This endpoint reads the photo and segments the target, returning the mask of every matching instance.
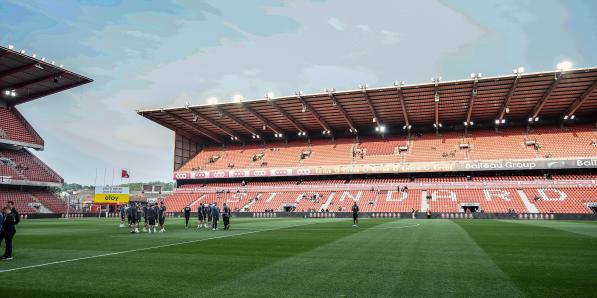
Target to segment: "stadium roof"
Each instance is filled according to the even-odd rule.
[[[0,46],[0,103],[4,102],[9,106],[13,106],[40,98],[88,83],[92,82],[92,80],[80,75],[66,70],[52,62],[45,61],[18,51]]]
[[[205,142],[249,141],[256,138],[263,139],[278,138],[305,132],[310,135],[332,135],[340,132],[372,130],[376,127],[391,127],[394,131],[409,127],[440,126],[449,124],[470,125],[487,122],[503,124],[507,121],[517,120],[535,122],[542,118],[574,119],[578,115],[594,114],[597,109],[597,68],[586,68],[529,73],[523,73],[515,70],[514,74],[494,77],[481,77],[477,74],[472,74],[470,79],[443,82],[438,78],[429,83],[409,85],[399,81],[390,87],[370,88],[363,86],[358,90],[338,91],[330,90],[323,93],[305,94],[298,92],[292,96],[217,104],[146,110],[137,111],[143,116],[182,135]]]

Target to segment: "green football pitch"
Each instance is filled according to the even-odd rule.
[[[414,220],[362,219],[360,227],[352,227],[350,219],[312,219],[290,218],[265,219],[233,218],[233,228],[229,231],[185,229],[181,219],[168,219],[166,234],[130,234],[113,219],[49,220],[21,221],[15,240],[14,260],[0,263],[0,297],[86,297],[93,296],[148,297],[248,297],[315,297],[466,296],[549,296],[572,297],[597,295],[597,222],[582,221]]]

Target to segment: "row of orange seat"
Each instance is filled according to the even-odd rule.
[[[0,140],[7,140],[20,142],[32,144],[43,145],[43,141],[24,120],[20,117],[18,113],[14,108],[8,109],[0,106]]]
[[[539,212],[576,213],[592,213],[587,203],[597,203],[597,187],[579,187],[557,188],[553,187],[535,188],[526,188],[521,189],[508,188],[492,189],[430,189],[426,190],[414,189],[403,191],[357,190],[335,191],[266,191],[259,193],[248,193],[240,191],[212,193],[192,192],[175,192],[165,200],[170,210],[177,211],[192,203],[195,207],[200,203],[210,204],[216,202],[220,204],[228,203],[234,211],[243,211],[262,212],[266,210],[282,211],[286,205],[302,212],[325,209],[333,212],[342,211],[349,211],[355,200],[363,212],[407,212],[413,209],[425,211],[428,209],[434,212],[461,212],[463,203],[478,204],[479,209],[489,212],[503,213],[513,210],[517,212],[533,212],[535,207]]]
[[[297,140],[286,143],[276,142],[269,144],[253,144],[245,146],[209,147],[199,153],[184,165],[180,170],[208,170],[238,168],[283,167],[331,165],[358,163],[423,162],[430,161],[511,159],[558,157],[584,157],[597,155],[597,134],[594,125],[579,125],[570,127],[537,127],[528,131],[523,128],[506,128],[497,132],[490,130],[469,131],[466,135],[461,132],[443,132],[439,136],[432,133],[423,134],[419,133],[413,134],[409,140],[406,136],[391,136],[381,139],[370,137],[359,139],[342,138],[334,140],[315,140],[308,144],[305,140]],[[408,149],[404,151],[399,150],[400,145]],[[301,154],[309,152],[302,159]]]

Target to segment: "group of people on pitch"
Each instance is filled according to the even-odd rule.
[[[230,230],[230,225],[231,209],[225,202],[221,211],[216,202],[208,205],[203,203],[199,205],[197,209],[198,217],[198,223],[197,228],[207,228],[211,227],[214,231],[218,229],[218,222],[220,218],[220,212],[224,223],[224,230]],[[187,228],[191,212],[190,206],[188,206],[184,209],[186,224]]]
[[[166,207],[162,201],[158,204],[148,204],[141,206],[141,203],[135,203],[122,207],[120,211],[121,221],[120,227],[124,227],[125,216],[127,218],[130,231],[130,233],[139,233],[139,227],[141,218],[144,218],[144,223],[143,232],[152,233],[158,233],[156,222],[159,224],[159,232],[161,233],[165,232],[165,227]]]
[[[15,226],[20,223],[20,216],[14,205],[14,201],[8,201],[6,206],[1,209],[0,218],[0,246],[4,239],[5,245],[5,250],[4,254],[0,258],[0,259],[5,260],[12,260],[12,252],[13,250],[12,241],[16,232]]]

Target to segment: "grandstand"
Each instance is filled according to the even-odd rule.
[[[293,96],[218,104],[137,111],[141,115],[175,132],[174,173],[179,188],[166,200],[170,210],[179,210],[188,204],[195,208],[199,203],[228,202],[236,212],[312,212],[316,211],[345,212],[356,201],[364,212],[409,212],[414,209],[420,212],[460,212],[477,211],[491,213],[555,213],[594,214],[597,201],[597,131],[595,114],[597,107],[597,67],[529,73],[516,72],[511,75],[482,78],[476,74],[471,79],[408,85],[400,81],[390,87],[340,91],[330,90],[316,94],[305,94],[300,91]]]
[[[76,87],[91,82],[92,80],[66,70],[62,67],[21,53],[10,48],[0,47],[0,197],[0,204],[4,204],[10,200],[15,201],[18,210],[24,214],[51,213],[66,213],[66,204],[51,193],[49,188],[62,186],[63,178],[42,161],[36,157],[32,150],[44,150],[45,144],[43,139],[17,109],[18,105]]]

